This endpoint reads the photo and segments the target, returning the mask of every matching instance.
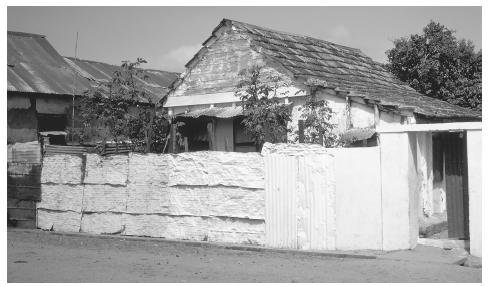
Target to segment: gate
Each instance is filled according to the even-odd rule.
[[[323,250],[335,248],[335,191],[333,182],[333,157],[329,154],[321,154],[294,156],[279,154],[271,154],[264,157],[265,167],[266,220],[266,244],[270,247],[300,249],[308,249]]]

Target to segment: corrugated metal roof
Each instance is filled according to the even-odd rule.
[[[241,106],[237,106],[233,107],[229,107],[214,107],[194,110],[186,113],[175,115],[178,117],[188,117],[197,118],[202,116],[222,118],[230,118],[235,117],[241,115],[243,115],[243,110]]]
[[[77,72],[77,74],[86,79],[94,86],[101,82],[106,82],[110,81],[114,72],[120,68],[119,66],[88,60],[76,59],[72,57],[64,57],[65,61]],[[168,86],[178,77],[178,73],[155,70],[148,70],[144,69],[145,74],[149,77],[146,80],[139,77],[135,77],[144,89],[146,93],[150,95],[153,102],[155,102],[163,98],[168,91]]]
[[[7,91],[31,92],[51,94],[64,94],[68,95],[73,93],[74,83],[74,79],[78,88],[89,86],[88,81],[75,73],[66,62],[51,45],[44,36],[32,34],[13,32],[7,32]]]
[[[7,56],[7,90],[12,91],[67,95],[75,94],[80,96],[86,90],[96,86],[101,82],[107,82],[111,78],[114,71],[119,68],[118,66],[92,61],[63,57],[57,52],[47,40],[45,36],[41,35],[8,31]],[[164,97],[168,91],[167,87],[178,77],[177,73],[148,69],[146,73],[150,78],[146,80],[138,79],[152,99],[158,100]]]

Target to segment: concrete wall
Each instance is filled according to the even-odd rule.
[[[482,165],[481,157],[482,153],[482,147],[481,130],[468,130],[467,133],[468,180],[469,198],[469,221],[470,243],[470,253],[475,256],[482,257]]]
[[[367,148],[339,148],[329,149],[334,156],[334,160],[336,200],[335,212],[336,218],[336,249],[341,250],[368,249],[374,249],[379,250],[383,248],[382,241],[382,203],[380,168],[380,152],[379,147],[369,147]]]
[[[416,203],[418,195],[416,175],[416,136],[411,136],[407,133],[384,133],[380,135],[380,153],[382,205],[383,231],[383,250],[388,250],[409,249],[415,247],[418,234],[418,204]]]
[[[258,154],[249,154],[214,152],[197,152],[174,155],[136,154],[103,157],[93,154],[82,156],[58,155],[45,157],[42,175],[42,200],[38,206],[38,227],[58,231],[101,233],[118,233],[124,235],[131,235],[228,242],[262,244],[264,240],[264,186],[262,157]]]

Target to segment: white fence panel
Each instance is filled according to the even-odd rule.
[[[296,192],[298,172],[298,163],[296,157],[276,155],[265,156],[265,171],[266,215],[266,242],[267,246],[281,248],[297,248],[297,230],[296,197]]]
[[[282,154],[271,154],[264,157],[265,165],[266,221],[266,242],[269,247],[322,250],[335,248],[335,191],[333,179],[333,157],[329,154],[324,154],[293,156]]]

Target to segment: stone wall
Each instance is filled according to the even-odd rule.
[[[142,154],[117,155],[106,157],[102,157],[95,154],[87,154],[82,156],[60,155],[49,156],[44,159],[42,174],[42,200],[38,205],[38,228],[59,231],[162,237],[170,239],[186,239],[241,243],[264,244],[264,177],[262,155],[253,153],[196,152],[172,155]]]

